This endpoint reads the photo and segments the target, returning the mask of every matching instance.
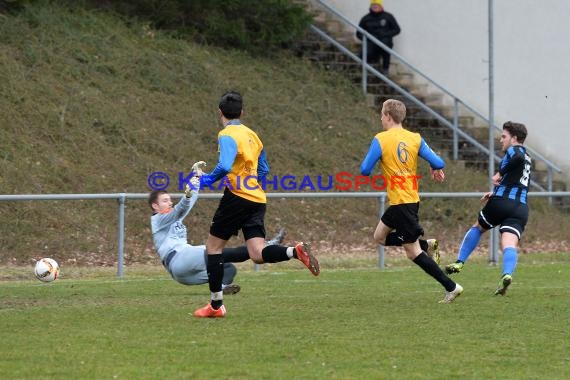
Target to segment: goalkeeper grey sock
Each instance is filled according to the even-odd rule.
[[[222,265],[224,266],[224,273],[222,281],[222,284],[227,285],[232,284],[237,273],[237,269],[233,263],[226,262]]]

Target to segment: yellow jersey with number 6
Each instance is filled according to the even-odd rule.
[[[418,155],[421,143],[421,137],[419,133],[415,133],[402,128],[392,128],[392,129],[378,133],[375,137],[380,145],[382,154],[380,162],[380,167],[387,183],[386,187],[389,203],[393,205],[419,202],[417,169]]]

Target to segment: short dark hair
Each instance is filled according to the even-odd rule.
[[[521,123],[511,122],[513,121],[508,121],[503,124],[503,130],[505,130],[512,136],[516,137],[518,142],[522,144],[525,140],[527,136],[527,129],[525,125]]]
[[[222,95],[219,104],[219,108],[225,118],[230,119],[236,119],[240,117],[243,107],[243,102],[242,97],[240,93],[236,91],[228,91]]]
[[[152,204],[157,203],[158,199],[159,196],[163,194],[167,194],[168,192],[164,190],[154,190],[149,194],[148,203],[149,205],[153,211]]]

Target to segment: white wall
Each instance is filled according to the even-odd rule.
[[[495,123],[500,126],[504,121],[511,120],[525,123],[529,131],[528,144],[562,168],[566,179],[570,178],[570,31],[570,1],[564,0],[534,1],[528,0],[494,0],[494,63]],[[385,10],[394,14],[403,32],[394,39],[394,49],[415,66],[482,113],[488,115],[489,94],[488,71],[488,0],[384,0]],[[356,24],[368,10],[369,0],[324,0]]]

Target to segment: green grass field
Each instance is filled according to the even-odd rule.
[[[272,265],[255,272],[250,265],[242,266],[238,278],[243,292],[226,298],[228,314],[225,319],[203,320],[192,317],[191,312],[208,301],[208,285],[188,287],[175,283],[159,267],[127,268],[123,279],[115,278],[112,269],[87,271],[79,268],[62,268],[63,277],[50,285],[33,280],[0,281],[0,379],[7,379],[297,379],[492,379],[570,379],[570,282],[570,254],[521,256],[513,284],[505,297],[492,296],[501,270],[474,259],[456,279],[466,288],[464,294],[452,305],[437,304],[444,291],[418,268],[399,261],[389,270],[374,269],[374,262],[366,268],[328,269],[325,261],[321,276],[316,278],[292,265]]]

